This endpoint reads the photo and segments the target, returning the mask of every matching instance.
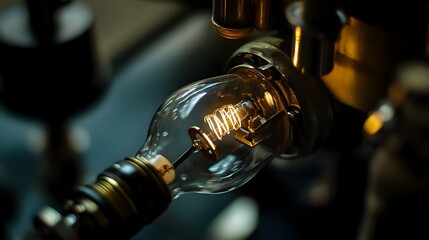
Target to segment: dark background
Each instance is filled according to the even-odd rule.
[[[152,116],[160,104],[174,91],[187,83],[222,74],[224,65],[235,49],[253,37],[237,41],[223,39],[216,34],[210,22],[210,4],[186,4],[179,1],[85,0],[95,15],[95,43],[100,64],[107,72],[108,86],[97,102],[70,118],[70,130],[79,141],[82,183],[94,180],[98,174],[113,163],[137,152],[144,143]],[[315,236],[338,236],[338,232],[344,232],[345,236],[353,236],[358,225],[359,218],[363,175],[349,175],[344,178],[351,180],[346,189],[356,188],[344,195],[340,204],[332,205],[337,185],[337,171],[339,167],[362,166],[358,159],[349,158],[349,165],[338,164],[344,156],[324,149],[309,158],[298,162],[287,163],[281,159],[277,160],[242,189],[221,195],[186,195],[174,200],[164,214],[136,235],[134,239],[237,239],[311,239]],[[0,185],[5,193],[0,204],[6,223],[6,232],[10,239],[22,239],[32,228],[34,216],[44,205],[61,205],[48,196],[41,179],[44,158],[40,151],[43,146],[44,123],[34,118],[24,117],[3,108],[0,101]],[[258,227],[243,237],[229,238],[220,231],[210,235],[215,218],[240,196],[249,196],[258,207],[245,210],[257,214]],[[1,1],[0,6],[1,11],[18,1]],[[245,219],[245,212],[240,212]],[[352,173],[360,171],[353,169]]]
[[[81,148],[80,160],[82,164],[83,182],[93,181],[97,174],[114,162],[135,154],[144,143],[152,116],[160,104],[175,90],[187,83],[222,73],[223,64],[239,43],[233,43],[217,36],[211,25],[209,9],[192,6],[176,1],[121,1],[117,0],[99,1],[86,1],[93,11],[95,18],[95,38],[97,53],[101,63],[108,73],[109,86],[96,103],[76,114],[70,120],[70,131],[76,134]],[[0,201],[1,211],[11,213],[7,219],[6,230],[11,239],[22,239],[31,229],[34,216],[45,205],[58,205],[47,193],[40,176],[44,162],[44,157],[40,151],[43,144],[44,123],[37,119],[23,116],[4,108],[0,102],[0,183],[7,196]],[[146,239],[202,239],[210,220],[233,198],[232,194],[215,196],[190,195],[174,200],[167,212],[152,225],[147,227],[140,235]],[[2,1],[0,3],[0,12],[19,1]]]

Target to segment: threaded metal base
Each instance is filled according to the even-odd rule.
[[[159,216],[168,206],[171,200],[171,196],[168,187],[160,174],[147,160],[135,158],[127,158],[114,164],[99,175],[96,181],[90,184],[80,187],[77,191],[75,196],[67,202],[66,213],[52,225],[42,215],[38,228],[45,239],[58,239],[67,240],[78,239],[80,240],[100,238],[117,239],[129,239],[139,231],[147,224],[151,222]]]

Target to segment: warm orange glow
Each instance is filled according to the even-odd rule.
[[[384,120],[382,116],[379,112],[374,112],[367,118],[364,124],[363,128],[366,134],[370,135],[374,135],[379,132],[382,128],[384,123]]]
[[[406,97],[407,93],[399,84],[395,83],[393,84],[392,84],[388,91],[389,98],[390,98],[393,102],[398,103],[402,102]]]
[[[296,27],[295,30],[294,46],[294,50],[292,62],[293,62],[294,66],[297,66],[298,62],[298,57],[300,45],[301,37],[301,29],[300,27]]]
[[[230,133],[230,131],[239,129],[241,126],[241,119],[237,111],[233,105],[226,105],[216,110],[212,113],[204,117],[204,121],[207,122],[210,128],[217,138],[221,141],[222,137]]]
[[[264,98],[266,102],[269,106],[274,106],[275,103],[274,102],[273,96],[268,92],[265,92],[264,94]]]

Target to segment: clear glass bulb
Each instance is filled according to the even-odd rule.
[[[137,153],[136,157],[146,159],[160,171],[169,187],[174,198],[183,193],[193,192],[198,193],[218,193],[225,192],[235,189],[248,181],[268,162],[288,147],[290,141],[289,122],[284,103],[272,82],[267,80],[255,71],[245,70],[199,81],[186,86],[173,93],[156,112],[152,121],[147,139],[143,147]]]

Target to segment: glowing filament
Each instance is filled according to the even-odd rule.
[[[236,109],[233,105],[226,105],[216,110],[212,113],[204,117],[204,121],[207,122],[210,128],[217,138],[221,141],[222,137],[230,133],[230,131],[239,129],[241,126],[241,120],[239,115]]]

